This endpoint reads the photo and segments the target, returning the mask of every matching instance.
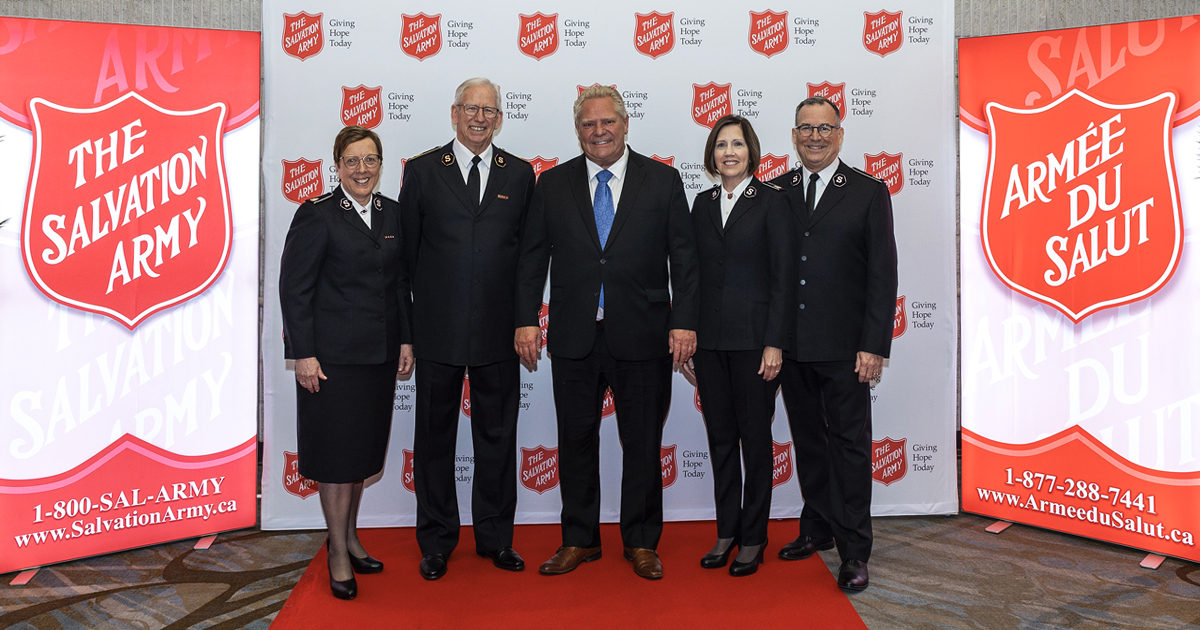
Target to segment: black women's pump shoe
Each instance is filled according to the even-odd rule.
[[[739,546],[739,541],[735,538],[723,553],[718,554],[711,552],[702,557],[700,564],[703,568],[710,569],[720,568],[725,566],[733,549]]]
[[[353,571],[358,574],[374,574],[382,572],[384,567],[383,563],[377,559],[369,555],[365,558],[358,558],[352,554],[348,554]]]
[[[754,574],[757,570],[759,565],[764,561],[763,557],[766,546],[766,541],[759,548],[756,558],[752,561],[743,563],[735,560],[730,566],[729,572],[731,576],[739,577]]]
[[[343,581],[338,581],[333,578],[332,568],[329,564],[331,591],[336,598],[344,600],[353,600],[357,594],[357,585],[356,580],[353,576],[349,580]]]

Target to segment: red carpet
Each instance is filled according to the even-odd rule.
[[[361,530],[364,545],[387,566],[382,574],[358,576],[359,596],[353,601],[336,600],[330,593],[324,547],[316,556],[272,624],[272,630],[347,628],[565,628],[572,630],[599,628],[670,628],[803,627],[829,629],[866,628],[820,557],[794,562],[779,561],[774,553],[797,534],[796,521],[771,521],[766,561],[755,575],[733,579],[725,569],[706,570],[699,567],[699,558],[710,549],[716,532],[713,522],[667,523],[659,550],[664,566],[664,579],[654,582],[637,577],[623,555],[617,525],[602,525],[603,558],[562,576],[541,576],[536,568],[553,554],[561,542],[558,525],[518,525],[513,545],[528,563],[525,572],[500,571],[475,554],[471,529],[465,527],[445,577],[429,583],[419,576],[420,553],[411,528]]]

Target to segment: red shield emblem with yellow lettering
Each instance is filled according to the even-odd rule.
[[[882,440],[872,442],[872,476],[874,480],[887,486],[900,480],[905,477],[907,473],[906,438],[896,440],[886,437]]]
[[[28,182],[21,238],[23,257],[31,280],[49,298],[64,305],[109,316],[131,330],[155,312],[183,302],[203,292],[219,277],[228,259],[232,240],[232,222],[223,161],[224,104],[217,103],[192,111],[172,111],[157,106],[133,91],[97,109],[70,109],[36,97],[29,104],[33,133],[33,162]]]
[[[769,58],[773,55],[785,51],[789,43],[789,36],[787,22],[787,12],[775,12],[768,10],[759,13],[751,10],[748,40],[752,50]]]
[[[611,388],[607,388],[602,399],[601,412],[602,418],[606,418],[615,414],[615,398]]]
[[[789,159],[787,155],[779,156],[767,153],[761,156],[759,165],[755,175],[760,181],[769,181],[777,177],[781,176],[788,171],[788,167]]]
[[[304,12],[296,14],[283,14],[284,20],[282,39],[282,45],[284,53],[302,61],[321,52],[324,44],[322,13],[311,14]]]
[[[283,175],[281,184],[284,197],[294,203],[299,204],[311,198],[324,194],[324,180],[321,172],[322,160],[309,160],[300,158],[294,161],[288,160],[282,160]]]
[[[423,13],[419,13],[415,15],[402,15],[402,23],[400,41],[401,48],[404,53],[419,60],[423,60],[428,57],[437,54],[441,49],[443,40],[440,14],[430,16]]]
[[[904,37],[902,19],[903,11],[891,12],[882,10],[876,13],[864,12],[863,46],[869,51],[883,57],[898,50],[902,46]]]
[[[538,156],[529,160],[535,175],[535,179],[540,178],[540,174],[544,171],[554,167],[558,164],[559,158],[544,158]]]
[[[462,412],[467,418],[471,418],[471,401],[469,381],[469,374],[464,374],[461,398],[461,408]]]
[[[678,480],[678,464],[676,456],[677,445],[660,446],[661,450],[662,487],[665,489],[673,485]]]
[[[1095,311],[1141,300],[1167,284],[1179,262],[1183,241],[1183,226],[1172,156],[1171,123],[1176,101],[1174,93],[1165,93],[1138,103],[1109,105],[1074,89],[1051,104],[1035,109],[1015,109],[990,102],[986,109],[989,124],[990,150],[981,221],[982,246],[991,269],[1011,289],[1055,308],[1077,323]]]
[[[845,120],[846,115],[845,98],[845,83],[834,84],[827,81],[819,84],[806,84],[808,89],[808,97],[821,96],[829,100],[836,105],[839,111],[840,120]]]
[[[343,125],[357,125],[370,129],[378,126],[382,119],[381,94],[381,87],[369,88],[362,84],[353,88],[342,86],[342,98],[341,120]]]
[[[675,158],[674,156],[670,156],[664,157],[653,154],[650,158],[663,164],[673,167],[673,163]]]
[[[539,60],[557,51],[560,40],[557,20],[558,14],[546,14],[539,12],[531,15],[520,14],[518,40],[519,50],[524,54]]]
[[[533,449],[521,447],[519,479],[522,486],[541,495],[556,487],[559,482],[558,459],[558,448],[548,448],[540,445]]]
[[[698,390],[698,386],[694,393],[694,405],[697,411],[703,414],[702,404],[700,396]]]
[[[414,451],[407,449],[402,449],[402,469],[401,482],[405,490],[415,494],[414,475]]]
[[[298,470],[298,454],[294,452],[284,451],[283,489],[287,492],[303,499],[318,493],[318,483],[302,476]]]
[[[864,154],[865,172],[887,183],[890,195],[895,196],[903,189],[904,181],[902,164],[903,160],[903,152],[894,155],[886,152],[881,152],[877,154]]]
[[[635,26],[634,41],[636,49],[642,54],[655,58],[670,52],[675,44],[675,32],[673,22],[674,13],[660,13],[656,11],[645,14],[635,13]]]
[[[794,466],[792,456],[792,442],[779,443],[773,441],[773,477],[772,488],[777,487],[785,483],[791,479],[794,473]]]
[[[717,84],[713,81],[703,85],[693,84],[692,118],[696,123],[707,128],[711,129],[720,118],[731,113],[731,84]]]
[[[901,296],[897,297],[894,318],[893,339],[900,337],[907,331],[908,323],[904,303],[906,296]]]

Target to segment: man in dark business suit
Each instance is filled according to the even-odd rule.
[[[575,129],[584,154],[541,174],[531,205],[518,276],[518,326],[514,342],[524,362],[536,363],[540,341],[538,318],[547,270],[551,257],[548,351],[551,356],[559,441],[563,547],[539,569],[542,574],[563,574],[600,557],[599,513],[600,509],[599,440],[602,394],[612,387],[623,454],[620,526],[626,558],[633,562],[636,575],[649,579],[661,578],[663,568],[655,550],[662,530],[661,437],[670,399],[672,363],[685,363],[696,346],[698,264],[695,241],[682,183],[677,171],[626,148],[628,117],[620,93],[606,86],[593,86],[581,92],[574,106]]]
[[[780,550],[779,557],[793,561],[836,546],[842,560],[837,585],[846,590],[864,590],[869,584],[867,565],[871,551],[871,382],[878,379],[890,350],[897,288],[897,260],[890,195],[885,183],[841,162],[838,157],[844,136],[837,106],[823,97],[811,97],[798,104],[792,136],[803,167],[773,181],[788,191],[798,243],[796,333],[793,352],[785,358],[781,376],[782,393],[799,461],[799,479],[805,504],[800,521],[800,536]]]
[[[511,546],[516,503],[516,430],[520,385],[519,360],[511,344],[515,307],[515,284],[520,238],[535,180],[531,165],[491,144],[503,121],[499,87],[479,77],[460,84],[450,111],[457,137],[447,145],[408,160],[398,200],[413,295],[413,345],[417,365],[414,438],[414,482],[417,501],[416,536],[423,555],[419,571],[429,581],[445,574],[447,559],[458,543],[460,525],[454,467],[461,392],[465,371],[469,377],[474,461],[472,512],[476,551],[502,569],[520,571],[525,563]]]

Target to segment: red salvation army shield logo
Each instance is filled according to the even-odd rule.
[[[702,404],[700,396],[697,387],[694,392],[694,405],[696,409],[699,413],[703,414]]]
[[[521,53],[539,60],[557,51],[559,44],[559,36],[557,19],[558,14],[546,14],[540,12],[530,15],[519,14],[519,23],[518,44]]]
[[[610,386],[606,390],[602,399],[601,416],[604,418],[611,416],[615,414],[615,398]]]
[[[775,12],[767,10],[760,13],[750,10],[750,20],[748,40],[751,49],[769,58],[773,55],[784,51],[788,47],[789,41],[787,22],[787,12]]]
[[[357,125],[370,129],[378,126],[382,118],[381,95],[381,86],[370,88],[360,84],[356,87],[341,87],[343,98],[342,100],[341,119],[343,125]]]
[[[904,303],[906,296],[901,295],[897,297],[894,318],[893,339],[900,337],[907,331],[908,323]]]
[[[789,159],[787,155],[779,156],[767,153],[761,156],[759,165],[755,175],[760,181],[769,181],[777,177],[781,176],[788,171]]]
[[[298,471],[298,458],[295,452],[284,451],[283,489],[287,492],[303,499],[318,493],[318,486],[317,482],[304,478]]]
[[[172,111],[157,106],[133,91],[115,101],[94,109],[66,108],[36,97],[28,104],[33,125],[33,163],[28,182],[21,241],[25,264],[32,282],[51,299],[66,306],[107,315],[131,330],[155,312],[183,302],[203,292],[219,277],[228,259],[232,238],[232,222],[224,169],[223,132],[226,110],[221,102],[193,111]]]
[[[1095,311],[1141,300],[1167,284],[1179,262],[1184,233],[1171,146],[1171,122],[1176,102],[1174,93],[1164,93],[1139,103],[1113,105],[1074,90],[1045,107],[1023,110],[989,103],[986,109],[990,132],[990,151],[981,222],[981,242],[988,262],[996,276],[1013,290],[1056,308],[1076,324]]]
[[[845,98],[845,83],[834,84],[827,81],[819,84],[806,83],[808,90],[808,97],[821,96],[829,100],[836,105],[839,111],[840,120],[845,120],[846,115]]]
[[[414,475],[414,451],[407,449],[402,449],[402,471],[401,482],[405,490],[415,494]]]
[[[521,447],[521,456],[519,478],[522,486],[541,495],[555,487],[559,484],[558,461],[558,448],[550,448],[540,445],[533,449]]]
[[[467,418],[471,418],[471,402],[469,380],[469,374],[464,374],[461,399],[461,408],[462,412]]]
[[[283,175],[282,182],[282,191],[285,198],[294,203],[300,204],[311,198],[324,194],[324,181],[321,173],[322,165],[322,160],[308,160],[303,157],[293,161],[289,160],[282,160]]]
[[[547,343],[549,319],[549,304],[544,301],[539,311],[539,327],[541,335],[541,339],[543,346]]]
[[[405,54],[420,60],[436,54],[441,50],[442,44],[441,14],[429,16],[423,13],[419,13],[411,16],[402,14],[402,22],[400,42],[401,48]]]
[[[673,21],[674,12],[664,14],[655,11],[647,14],[635,13],[635,26],[634,41],[636,49],[642,54],[655,58],[670,52],[675,46],[675,33]]]
[[[674,156],[670,156],[664,157],[653,154],[650,158],[663,164],[673,167],[673,163],[675,158]]]
[[[903,189],[904,181],[902,165],[903,159],[903,152],[894,155],[886,152],[881,152],[877,154],[864,154],[865,172],[883,181],[887,184],[890,195],[895,196]]]
[[[696,123],[707,128],[711,129],[717,120],[731,112],[731,84],[717,84],[713,81],[703,85],[693,84],[692,118]]]
[[[535,175],[535,183],[543,171],[548,170],[558,164],[559,160],[558,158],[544,158],[538,156],[529,160]]]
[[[601,85],[598,82],[594,83],[590,86],[577,85],[577,96],[581,94],[586,89],[589,87]],[[615,90],[617,89],[615,84],[607,86]]]
[[[324,39],[322,21],[323,13],[310,14],[306,12],[300,12],[296,14],[283,14],[284,21],[282,39],[282,45],[284,53],[302,61],[321,52],[324,45]]]
[[[787,482],[792,478],[794,471],[794,463],[793,465],[791,442],[780,443],[772,441],[773,445],[773,475],[772,488],[777,487]]]
[[[864,12],[863,44],[868,51],[883,57],[898,50],[903,45],[903,30],[902,19],[903,11],[891,12],[882,10],[876,13]]]
[[[896,440],[886,437],[881,440],[872,442],[872,479],[887,486],[900,480],[907,475],[906,438]]]
[[[660,444],[661,454],[662,488],[665,489],[673,485],[678,480],[678,466],[676,457],[677,445],[661,446]]]

